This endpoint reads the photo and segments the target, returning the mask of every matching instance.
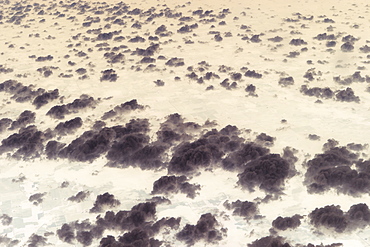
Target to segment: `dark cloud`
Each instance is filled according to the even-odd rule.
[[[370,47],[368,45],[364,45],[366,46],[363,46],[359,48],[361,52],[365,53],[369,53],[370,51]]]
[[[256,240],[254,241],[250,244],[248,244],[248,247],[291,247],[291,245],[285,242],[285,239],[279,236],[268,236]]]
[[[238,200],[231,203],[229,201],[225,201],[223,205],[229,210],[233,210],[233,215],[240,216],[246,219],[247,220],[251,219],[256,218],[259,211],[256,203],[247,201],[242,201]]]
[[[254,78],[258,78],[256,79],[262,78],[262,74],[258,73],[253,70],[247,70],[244,75],[244,76]]]
[[[256,141],[258,141],[264,143],[269,146],[273,145],[275,140],[276,140],[276,138],[268,135],[266,133],[262,133],[258,135],[257,134]]]
[[[133,43],[142,43],[146,41],[145,38],[138,36],[135,37],[130,39],[129,38],[128,42]]]
[[[115,73],[116,71],[112,69],[107,69],[101,72],[102,76],[100,77],[100,81],[106,81],[115,82],[118,78],[117,74]]]
[[[197,172],[198,169],[210,168],[210,165],[219,164],[223,155],[227,152],[234,151],[237,149],[242,141],[242,139],[238,137],[239,130],[234,126],[230,126],[230,125],[218,131],[215,129],[206,133],[197,140],[192,142],[185,142],[175,148],[173,155],[170,161],[168,169],[170,173],[181,174],[191,174]]]
[[[47,115],[54,118],[59,119],[64,119],[66,114],[67,115],[72,113],[76,113],[83,109],[88,108],[94,108],[98,101],[94,99],[94,98],[84,94],[79,97],[81,98],[76,99],[72,102],[67,104],[53,106],[46,114]]]
[[[329,34],[329,35],[326,33],[321,33],[323,34],[319,34],[313,38],[319,40],[321,41],[322,40],[336,40],[336,38],[334,34]]]
[[[76,240],[80,243],[84,245],[82,246],[88,246],[92,244],[93,238],[93,234],[89,231],[78,231],[76,236]]]
[[[49,102],[58,98],[59,97],[59,93],[58,89],[54,89],[56,90],[46,92],[39,95],[35,97],[32,103],[32,104],[36,106],[36,109],[38,109],[44,105],[48,104]]]
[[[222,166],[225,170],[234,171],[243,171],[244,168],[247,163],[253,160],[255,160],[264,155],[268,153],[269,151],[268,149],[254,143],[244,143],[239,145],[238,142],[231,143],[230,141],[230,144],[234,144],[236,149],[234,150],[229,150],[232,151],[222,162]]]
[[[121,204],[119,200],[115,199],[114,195],[110,194],[107,191],[106,193],[99,195],[98,195],[93,207],[93,208],[90,209],[90,213],[96,213],[101,212],[107,207],[115,207],[120,205]]]
[[[56,126],[55,130],[58,135],[62,135],[61,136],[75,133],[76,129],[80,128],[82,125],[82,120],[79,116],[75,118],[65,122],[61,122]]]
[[[151,193],[154,194],[163,194],[168,195],[174,193],[172,194],[182,193],[186,194],[188,198],[193,198],[197,195],[196,191],[200,189],[200,185],[194,184],[190,184],[187,180],[186,176],[162,176],[162,177],[155,181],[153,185],[153,189]]]
[[[157,85],[155,86],[164,86],[165,84],[165,82],[161,80],[157,80],[153,82]]]
[[[104,114],[102,117],[103,120],[105,120],[113,117],[117,115],[117,114],[121,114],[135,110],[143,110],[145,107],[143,105],[139,104],[138,103],[136,99],[132,99],[134,100],[131,100],[116,106],[111,110],[105,113]]]
[[[162,243],[161,241],[150,238],[149,234],[145,231],[137,228],[129,232],[125,233],[119,238],[119,242],[123,244],[123,246],[145,246],[160,247]]]
[[[74,230],[70,225],[65,223],[66,224],[63,224],[61,228],[57,230],[57,234],[60,240],[62,240],[64,242],[72,244],[75,238],[75,235]]]
[[[45,56],[44,57],[42,56],[36,58],[35,61],[38,62],[50,61],[53,60],[53,56],[49,55]]]
[[[326,206],[322,208],[317,208],[314,210],[309,214],[310,222],[312,224],[316,227],[317,227],[321,226],[326,228],[335,230],[335,231],[340,233],[346,230],[347,227],[349,223],[347,218],[345,217],[344,213],[340,208],[339,206],[329,205],[331,206]]]
[[[358,103],[360,100],[361,99],[357,96],[355,96],[354,92],[351,88],[347,87],[346,89],[337,91],[335,95],[337,101],[348,102],[354,102]]]
[[[294,167],[290,164],[278,154],[268,154],[250,162],[245,165],[245,169],[242,173],[238,174],[238,184],[243,187],[253,192],[256,187],[270,193],[278,193],[284,188],[285,180],[294,175],[295,171]]]
[[[171,67],[176,67],[183,66],[185,65],[184,60],[183,58],[179,58],[175,57],[170,59],[164,64]]]
[[[148,225],[149,221],[153,220],[155,216],[156,212],[156,202],[146,202],[144,203],[140,203],[132,207],[130,211],[119,211],[116,213],[108,210],[102,219],[99,214],[96,222],[99,227],[100,226],[106,229],[131,230],[144,227]]]
[[[363,193],[368,193],[370,186],[370,170],[367,169],[368,161],[358,160],[358,155],[344,147],[335,147],[338,143],[334,140],[330,140],[325,145],[324,153],[315,155],[315,158],[306,162],[307,171],[305,175],[305,183],[308,187],[308,191],[311,193],[321,193],[329,190],[334,189],[338,192],[354,196],[357,196]],[[355,169],[352,164],[357,164]]]
[[[10,225],[12,221],[12,217],[10,217],[10,216],[6,214],[2,214],[0,217],[1,224],[4,226],[6,226]]]
[[[275,42],[280,42],[284,39],[283,38],[279,36],[276,36],[272,38],[267,39],[270,41]]]
[[[36,114],[35,113],[28,110],[24,110],[19,116],[16,121],[13,121],[10,128],[8,129],[13,130],[19,128],[25,127],[26,126],[31,123],[34,123],[36,118]]]
[[[272,226],[276,229],[284,231],[290,228],[293,229],[297,228],[301,223],[300,219],[301,219],[304,217],[296,214],[291,217],[284,217],[278,216],[274,221],[273,219]]]
[[[313,141],[320,140],[320,136],[319,136],[315,134],[309,134],[308,137],[310,140],[315,140]]]
[[[0,133],[4,131],[10,126],[13,121],[11,119],[7,118],[4,118],[0,119]]]
[[[30,101],[39,95],[44,94],[45,90],[41,88],[39,88],[36,90],[34,90],[34,86],[33,85],[25,86],[21,83],[15,80],[7,80],[2,83],[0,83],[0,92],[5,92],[12,95],[11,98],[17,102],[21,102],[19,103]]]
[[[298,46],[303,45],[307,45],[307,41],[306,43],[303,39],[299,39],[299,38],[297,39],[293,39],[288,43],[291,45]]]
[[[294,81],[293,77],[289,76],[290,77],[283,77],[279,79],[278,84],[281,86],[286,87],[292,85],[294,85]]]
[[[48,159],[57,159],[59,155],[59,152],[64,148],[66,144],[58,142],[59,141],[51,140],[53,141],[49,141],[45,147],[45,154],[46,154]]]
[[[1,153],[13,151],[15,148],[16,150],[12,157],[14,158],[21,159],[21,158],[25,159],[29,159],[39,157],[42,152],[43,148],[43,142],[46,138],[43,132],[37,130],[36,126],[31,125],[25,128],[21,128],[18,133],[15,133],[6,138],[1,141],[0,152]]]
[[[354,50],[354,47],[352,43],[350,42],[345,42],[345,43],[341,45],[341,50],[344,52],[350,52]]]
[[[216,219],[215,216],[210,213],[206,213],[201,216],[196,225],[187,224],[181,231],[176,234],[176,238],[190,246],[195,244],[197,242],[202,240],[212,244],[217,244],[226,234],[227,229],[220,228],[219,224]]]
[[[334,91],[328,87],[323,88],[315,87],[310,88],[306,85],[302,85],[300,91],[303,94],[309,96],[314,96],[318,98],[322,98],[326,99],[333,98],[334,96]]]
[[[79,203],[83,201],[87,198],[89,197],[90,193],[89,191],[81,191],[79,192],[75,195],[68,198],[69,201],[75,202]]]
[[[45,193],[37,193],[35,194],[34,194],[29,197],[29,201],[33,203],[34,205],[38,205],[43,202],[43,197],[47,194]]]
[[[4,246],[9,247],[18,246],[18,245],[20,241],[18,240],[12,240],[12,239],[5,236],[0,236],[0,244],[4,244]]]
[[[37,247],[44,246],[48,245],[47,240],[48,239],[44,237],[36,234],[32,234],[29,238],[27,243],[28,243],[27,247]]]
[[[104,56],[107,60],[107,62],[111,64],[120,63],[124,63],[125,58],[124,54],[120,53],[110,52],[108,52],[104,54]]]

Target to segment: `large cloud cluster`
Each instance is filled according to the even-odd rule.
[[[330,141],[326,144],[326,148],[323,153],[315,155],[315,157],[305,163],[307,170],[305,177],[305,184],[307,185],[309,193],[322,193],[329,190],[334,189],[338,192],[354,196],[357,196],[368,192],[370,188],[370,162],[358,158],[359,155],[350,150],[355,145],[351,144],[347,147],[337,147],[337,142]]]
[[[215,244],[219,241],[226,235],[227,229],[223,228],[220,228],[219,224],[214,215],[209,213],[201,215],[201,216],[196,225],[187,224],[181,231],[176,234],[177,239],[184,242],[188,245],[193,245],[199,241],[204,241],[207,243],[211,243]]]
[[[309,214],[310,222],[313,225],[318,228],[325,228],[337,232],[341,233],[345,231],[349,231],[353,230],[357,228],[364,228],[370,224],[370,211],[367,205],[363,203],[359,203],[361,204],[352,205],[347,212],[343,212],[340,208],[340,206],[329,205],[321,208],[317,208]]]

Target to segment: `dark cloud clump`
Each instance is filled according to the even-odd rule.
[[[281,158],[279,154],[268,154],[250,162],[245,165],[246,167],[242,173],[238,174],[238,184],[243,187],[251,191],[256,187],[270,193],[277,193],[281,191],[284,187],[285,180],[290,177],[294,175],[295,171],[294,167],[287,161],[285,159]]]
[[[1,141],[0,154],[12,151],[16,149],[15,153],[12,156],[13,158],[20,159],[22,158],[27,159],[35,158],[40,156],[43,150],[43,141],[47,139],[42,131],[38,131],[36,126],[32,125],[25,128],[21,128],[18,133],[14,133]]]
[[[361,99],[357,96],[355,96],[354,92],[351,88],[347,87],[347,88],[343,90],[339,90],[335,95],[337,101],[348,102],[354,102],[358,103],[360,100]]]
[[[314,210],[309,214],[310,222],[312,224],[316,227],[322,226],[326,228],[332,229],[340,233],[346,230],[347,227],[349,223],[347,218],[345,217],[344,213],[340,208],[339,206],[329,205],[331,206],[326,206],[322,208],[317,208]]]
[[[96,213],[103,212],[103,209],[106,207],[115,207],[120,205],[121,204],[119,200],[115,199],[114,195],[110,194],[107,191],[106,193],[99,195],[98,195],[93,207],[93,208],[90,209],[90,213]]]
[[[64,135],[73,134],[76,130],[82,126],[82,120],[80,117],[76,117],[76,118],[69,120],[68,121],[59,123],[56,127],[55,130],[57,133],[57,134],[62,136]]]
[[[208,243],[217,244],[221,240],[226,233],[227,230],[223,228],[220,228],[215,216],[210,213],[206,213],[201,216],[196,225],[187,224],[181,231],[176,234],[176,238],[190,246],[195,244],[197,242],[202,240]]]
[[[46,92],[41,94],[34,98],[32,104],[36,106],[36,109],[38,109],[44,105],[48,104],[49,102],[58,98],[59,97],[59,93],[58,89],[54,89],[56,90]]]
[[[333,140],[329,140],[329,142],[325,144],[325,149],[323,154],[316,154],[314,158],[306,162],[307,171],[305,175],[305,184],[307,185],[309,193],[322,193],[331,189],[334,189],[338,192],[354,196],[357,196],[367,192],[370,188],[370,169],[367,169],[369,161],[358,160],[358,155],[345,147],[335,147],[338,143]],[[356,167],[352,166],[356,163]]]
[[[44,57],[42,56],[36,58],[35,61],[38,62],[50,61],[53,60],[53,56],[49,55],[45,56]]]
[[[107,112],[102,116],[102,120],[105,120],[112,117],[116,116],[117,114],[121,114],[132,111],[137,110],[143,110],[145,107],[143,105],[139,104],[138,103],[136,99],[132,99],[134,100],[131,100],[116,106],[112,110]]]
[[[247,77],[259,79],[262,78],[262,74],[258,73],[254,70],[247,70],[244,75],[245,76]]]
[[[102,217],[99,214],[96,221],[97,225],[105,229],[109,229],[126,230],[130,231],[136,228],[142,228],[146,226],[151,221],[155,218],[156,210],[156,202],[146,202],[144,203],[140,203],[132,207],[130,211],[118,211],[116,214],[112,211],[107,211],[102,219]]]
[[[229,150],[234,152],[229,153],[223,160],[222,162],[222,166],[225,170],[234,171],[243,171],[244,168],[247,163],[253,160],[255,160],[269,153],[269,149],[263,147],[257,144],[253,143],[244,143],[239,146],[237,142],[233,143],[237,145],[235,150]]]
[[[163,194],[168,195],[174,193],[172,194],[182,193],[186,194],[188,198],[193,198],[197,195],[196,191],[200,189],[200,185],[194,184],[190,184],[187,180],[186,176],[163,176],[157,180],[153,183],[153,189],[151,193],[154,194]]]
[[[185,65],[184,60],[185,59],[181,58],[174,57],[170,59],[164,64],[171,67],[176,67],[183,66]]]
[[[12,130],[20,128],[27,126],[27,125],[35,122],[36,117],[36,113],[28,110],[24,110],[19,116],[16,121],[13,121],[9,129]]]
[[[311,141],[312,140],[316,141],[320,140],[320,136],[319,136],[315,134],[309,134],[308,137]]]
[[[310,88],[306,85],[302,85],[300,91],[303,94],[309,96],[314,96],[318,98],[329,99],[334,97],[334,91],[328,87],[323,88],[315,87]]]
[[[48,245],[46,241],[47,241],[47,238],[44,237],[36,234],[32,234],[29,238],[27,243],[28,243],[27,247],[39,247]]]
[[[206,133],[197,140],[192,142],[185,142],[175,148],[173,155],[169,163],[168,169],[170,173],[179,174],[191,174],[196,172],[200,169],[209,168],[213,165],[220,164],[222,156],[227,152],[235,151],[240,145],[243,140],[238,136],[239,130],[234,126],[229,125],[219,131],[215,129]]]
[[[94,108],[98,101],[94,99],[94,98],[84,94],[79,97],[81,98],[76,99],[72,102],[67,104],[54,106],[45,114],[47,115],[54,118],[59,119],[64,119],[66,114],[67,115],[72,113],[76,113],[83,109],[88,108]]]
[[[259,212],[258,208],[256,203],[247,201],[242,201],[238,200],[231,203],[229,201],[225,201],[223,205],[229,210],[233,210],[233,215],[240,216],[248,220],[251,219],[255,218]]]
[[[38,205],[43,202],[43,197],[47,194],[45,193],[37,193],[35,194],[34,194],[29,197],[29,201],[33,203],[34,205]]]
[[[7,118],[4,118],[0,119],[0,133],[4,131],[10,126],[13,121],[11,119]]]
[[[275,219],[272,223],[272,226],[276,229],[284,231],[290,228],[293,229],[297,228],[301,223],[300,219],[301,219],[304,217],[296,214],[291,217],[282,217],[280,216]]]
[[[2,214],[0,217],[1,224],[4,226],[6,226],[10,225],[12,221],[12,217],[10,217],[10,216],[6,214]]]
[[[278,43],[276,42],[280,42],[284,39],[283,38],[279,36],[276,36],[272,38],[267,39],[270,41],[274,42]]]
[[[5,92],[11,94],[11,99],[16,100],[14,101],[22,103],[25,102],[30,101],[39,95],[44,94],[45,90],[41,88],[34,90],[34,86],[33,85],[25,86],[21,83],[15,80],[7,80],[2,83],[0,83],[0,92]]]
[[[279,79],[278,84],[281,86],[285,87],[289,86],[294,85],[294,78],[290,76],[288,77],[284,77]]]
[[[303,39],[299,39],[299,38],[297,39],[292,39],[289,44],[291,45],[298,46],[303,45],[307,45],[307,41],[306,43]]]
[[[100,77],[100,81],[107,81],[114,82],[118,79],[118,75],[117,75],[115,70],[111,69],[107,69],[101,72],[102,76]]]
[[[285,239],[279,236],[268,236],[256,240],[254,241],[250,244],[248,244],[248,247],[292,247],[291,245],[285,242]]]
[[[75,202],[79,203],[85,200],[90,194],[90,192],[88,191],[81,191],[79,192],[75,195],[68,198],[69,201]]]
[[[0,236],[0,244],[4,244],[4,246],[9,247],[18,246],[18,245],[20,241],[18,240],[12,240],[12,239],[5,236]]]
[[[352,42],[345,42],[345,43],[341,45],[341,50],[344,52],[350,52],[354,50],[354,46],[353,46]]]
[[[74,230],[70,225],[65,223],[66,224],[63,224],[61,228],[57,230],[57,234],[60,240],[62,240],[64,242],[72,244],[75,238],[75,235]]]

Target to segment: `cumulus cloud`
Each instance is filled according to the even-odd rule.
[[[206,243],[210,243],[215,244],[221,240],[226,235],[227,229],[223,228],[220,228],[219,224],[214,215],[210,213],[206,213],[201,216],[196,225],[187,224],[181,231],[176,234],[176,238],[190,246],[194,244],[199,241],[205,241]]]
[[[110,194],[107,191],[106,193],[99,195],[98,195],[94,204],[93,208],[90,209],[90,213],[95,213],[102,212],[104,208],[109,207],[116,207],[120,205],[121,204],[119,200],[115,199],[114,195]]]
[[[176,194],[177,193],[182,193],[186,194],[188,198],[193,198],[197,195],[196,191],[200,189],[200,185],[194,184],[190,184],[187,180],[186,176],[163,176],[157,180],[153,183],[153,189],[151,193],[154,194],[163,194],[168,195],[172,193]]]
[[[242,187],[254,192],[255,187],[263,190],[269,193],[277,193],[284,189],[285,180],[294,175],[295,171],[294,167],[290,164],[278,154],[268,154],[246,164],[244,171],[238,175],[238,184]]]

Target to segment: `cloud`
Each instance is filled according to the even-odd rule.
[[[83,201],[87,198],[89,197],[90,193],[89,191],[81,191],[79,192],[75,195],[68,198],[69,201],[75,202],[79,203]]]
[[[12,222],[12,220],[13,218],[6,214],[2,214],[0,217],[1,224],[4,226],[7,226],[11,224]]]
[[[104,208],[109,207],[116,207],[120,205],[121,204],[119,200],[115,199],[114,195],[110,194],[107,191],[106,193],[99,195],[98,195],[94,204],[93,208],[91,208],[89,212],[92,213],[97,213],[102,212]]]
[[[283,190],[284,186],[285,180],[290,177],[295,173],[294,167],[290,164],[278,154],[268,154],[246,164],[243,172],[238,175],[238,184],[243,187],[253,192],[256,187],[269,193],[277,193]]]
[[[152,194],[163,194],[168,195],[174,193],[172,194],[183,193],[187,195],[187,197],[194,199],[193,198],[197,195],[196,191],[200,189],[200,185],[194,184],[190,184],[187,180],[186,176],[163,176],[157,180],[153,183],[153,189],[151,193]]]
[[[196,225],[187,224],[181,231],[176,234],[176,238],[190,246],[201,240],[207,243],[216,244],[226,235],[227,230],[224,228],[220,228],[219,224],[216,219],[215,216],[210,213],[206,213],[201,216]]]
[[[233,210],[233,215],[240,216],[247,220],[255,218],[259,217],[258,216],[257,214],[259,213],[258,207],[256,203],[247,201],[242,201],[238,200],[230,203],[228,200],[223,203],[223,204],[227,210]]]
[[[80,117],[76,117],[76,118],[69,120],[65,122],[61,122],[55,127],[55,131],[58,135],[62,135],[61,136],[75,133],[76,130],[82,126],[82,120]]]
[[[290,217],[282,217],[280,216],[278,217],[272,222],[272,226],[276,229],[284,231],[290,228],[293,229],[294,229],[300,226],[301,222],[300,219],[302,219],[304,217],[297,214]]]

